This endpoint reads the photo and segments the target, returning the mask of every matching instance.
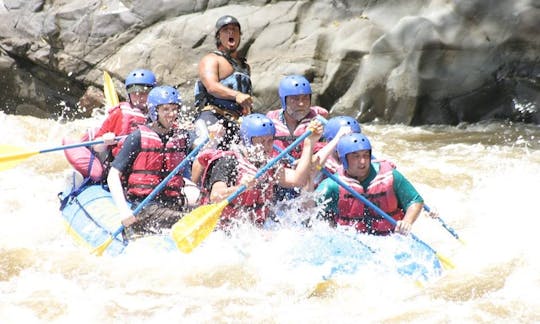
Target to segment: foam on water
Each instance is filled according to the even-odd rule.
[[[425,282],[423,289],[394,271],[385,271],[381,264],[372,264],[353,274],[336,274],[334,289],[321,296],[309,297],[314,288],[331,269],[331,263],[312,264],[300,261],[292,252],[301,247],[305,257],[315,257],[321,247],[300,244],[307,235],[323,235],[328,229],[317,223],[310,232],[297,224],[314,214],[299,204],[282,223],[287,226],[264,232],[246,225],[230,236],[216,231],[198,248],[188,255],[134,245],[127,254],[116,257],[95,257],[73,242],[65,232],[58,209],[57,194],[63,184],[62,173],[68,166],[61,152],[36,155],[14,168],[0,173],[0,315],[2,323],[82,322],[168,322],[172,319],[183,322],[267,322],[271,323],[324,322],[348,323],[369,322],[533,322],[540,320],[540,291],[538,247],[540,242],[536,230],[540,225],[535,203],[539,195],[536,186],[540,181],[540,130],[533,126],[498,124],[494,123],[460,127],[420,127],[363,125],[363,129],[372,140],[374,154],[395,159],[400,170],[414,183],[431,207],[438,209],[442,218],[457,231],[467,244],[463,246],[442,228],[439,223],[425,216],[420,217],[413,230],[416,235],[457,265],[456,269],[443,272],[442,277]],[[0,143],[41,149],[59,145],[63,135],[72,136],[98,121],[94,119],[66,123],[0,114]],[[368,238],[362,239],[382,252],[384,246]]]

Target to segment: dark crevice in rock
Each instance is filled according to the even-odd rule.
[[[320,105],[324,107],[331,107],[334,105],[337,98],[341,98],[348,90],[355,79],[359,69],[361,59],[365,53],[357,51],[348,51],[343,57],[336,72],[334,73],[335,79],[330,82],[330,86],[322,93],[320,94],[319,99]]]
[[[11,91],[0,94],[0,101],[4,103],[1,109],[9,113],[13,113],[20,114],[19,107],[24,106],[26,110],[40,110],[44,112],[39,117],[66,118],[73,118],[80,117],[81,113],[77,111],[77,102],[84,92],[86,85],[53,69],[38,65],[26,57],[11,55],[10,57],[14,59],[17,73],[9,80],[3,79],[2,82]],[[6,84],[3,82],[11,82]]]
[[[200,39],[195,42],[191,48],[194,49],[198,48],[199,47],[203,44],[207,37],[207,35],[203,35]]]

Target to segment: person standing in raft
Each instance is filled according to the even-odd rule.
[[[169,86],[159,86],[150,91],[147,101],[151,123],[147,125],[139,125],[137,129],[126,138],[119,153],[113,161],[107,180],[114,201],[120,211],[123,225],[135,234],[151,234],[160,233],[162,229],[169,228],[184,215],[187,206],[194,203],[198,198],[198,191],[193,195],[186,194],[185,180],[180,172],[170,180],[166,187],[135,217],[132,212],[136,205],[146,198],[176,166],[181,163],[189,152],[193,142],[189,131],[177,128],[177,122],[182,104],[178,90]]]
[[[200,157],[205,168],[202,179],[202,204],[220,202],[237,190],[241,185],[245,184],[249,188],[230,203],[223,212],[221,218],[221,226],[226,228],[234,220],[246,219],[258,226],[262,226],[269,215],[269,209],[273,199],[273,187],[275,182],[284,187],[301,187],[306,183],[310,173],[313,147],[322,134],[322,126],[320,122],[314,120],[309,126],[313,131],[311,135],[305,139],[301,156],[295,169],[277,166],[272,168],[257,181],[253,178],[256,172],[268,162],[273,155],[273,146],[276,129],[272,121],[263,114],[251,114],[241,119],[240,134],[243,143],[228,151],[214,151],[210,159],[201,155]]]
[[[88,179],[95,183],[105,179],[107,175],[107,170],[110,163],[119,150],[119,146],[116,145],[114,138],[118,136],[128,135],[140,125],[146,124],[148,110],[146,104],[148,94],[152,88],[156,87],[156,78],[152,71],[144,69],[135,69],[128,74],[125,80],[125,84],[128,97],[128,102],[122,102],[117,106],[110,109],[107,117],[100,127],[96,131],[90,130],[80,141],[96,140],[103,139],[105,144],[94,145],[92,148],[82,147],[64,151],[67,159],[77,172],[81,174],[76,177]],[[63,144],[67,144],[65,140]]]
[[[416,220],[422,210],[424,201],[412,184],[396,169],[394,164],[385,160],[371,160],[372,147],[370,142],[366,136],[360,133],[353,133],[342,137],[338,142],[337,147],[338,156],[343,168],[337,172],[340,179],[396,220],[397,224],[395,227],[342,187],[330,178],[324,179],[316,189],[322,194],[319,202],[324,207],[322,218],[326,219],[334,225],[353,226],[360,232],[376,235],[386,235],[395,232],[406,235],[411,231],[412,225]]]
[[[241,25],[235,17],[228,15],[218,18],[215,27],[215,38],[217,50],[205,55],[199,63],[198,69],[199,79],[195,85],[195,105],[201,111],[196,120],[204,120],[208,126],[219,122],[223,124],[226,132],[224,137],[218,147],[225,149],[232,143],[238,143],[238,126],[236,121],[242,116],[251,113],[253,103],[252,92],[252,86],[250,76],[250,67],[243,56],[242,58],[238,51],[241,35]]]

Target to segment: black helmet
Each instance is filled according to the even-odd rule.
[[[217,36],[220,30],[225,26],[230,24],[234,24],[238,26],[241,32],[241,26],[238,20],[234,17],[230,15],[226,15],[221,17],[216,21],[215,31],[216,29],[216,36]]]

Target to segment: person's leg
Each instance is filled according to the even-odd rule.
[[[161,234],[163,229],[170,229],[177,221],[183,217],[185,213],[182,211],[161,206],[156,203],[150,203],[136,216],[139,220],[130,227],[130,231],[140,235],[149,234]]]

